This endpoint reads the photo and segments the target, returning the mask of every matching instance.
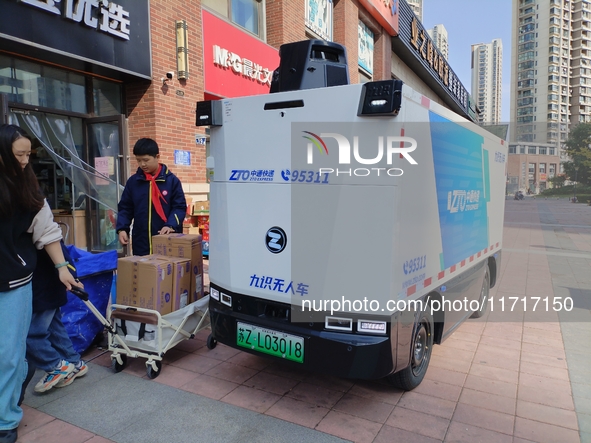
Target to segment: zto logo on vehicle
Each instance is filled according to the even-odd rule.
[[[267,249],[272,253],[277,254],[283,251],[287,245],[287,236],[285,232],[282,228],[276,226],[269,229],[266,234],[266,241],[265,239]]]
[[[322,133],[318,135],[308,131],[302,131],[305,135],[301,136],[308,141],[307,146],[307,164],[313,164],[314,156],[314,152],[316,149],[322,154],[329,155],[329,150],[325,138],[332,138],[337,142],[338,148],[338,161],[339,165],[350,165],[352,161],[351,151],[353,151],[353,158],[355,162],[361,165],[375,165],[380,163],[386,157],[387,165],[392,165],[395,156],[403,158],[411,164],[414,165],[418,164],[410,154],[417,148],[417,141],[411,137],[399,136],[377,136],[377,155],[372,158],[362,158],[360,151],[359,136],[353,136],[353,149],[351,149],[351,143],[348,138],[341,134],[337,133]],[[399,176],[403,174],[403,170],[399,168],[357,168],[354,170],[336,170],[337,175],[342,174],[348,175],[367,176],[374,170],[379,176],[380,170],[384,170],[391,176]],[[336,171],[331,168],[320,168],[320,173],[332,173]],[[370,150],[375,153],[374,149]]]

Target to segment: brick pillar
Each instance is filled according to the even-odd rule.
[[[391,36],[386,31],[382,29],[381,33],[374,38],[374,64],[373,81],[391,79],[391,67],[392,53]]]
[[[305,10],[305,5],[304,1],[285,0],[267,0],[266,5],[266,25],[267,43],[271,46],[278,48],[285,43],[290,43],[307,39],[304,22]]]
[[[339,0],[334,2],[333,25],[334,34],[333,39],[335,42],[345,46],[347,50],[348,65],[349,69],[350,83],[359,83],[358,62],[358,24],[359,8],[356,1],[350,0]]]

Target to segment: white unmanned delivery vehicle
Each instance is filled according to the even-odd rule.
[[[207,346],[221,343],[247,352],[284,361],[293,366],[338,376],[365,379],[385,378],[405,389],[414,389],[422,380],[428,367],[433,344],[443,342],[467,317],[480,317],[487,312],[489,288],[495,284],[500,264],[504,207],[506,144],[500,139],[395,80],[349,85],[345,49],[338,44],[321,41],[304,41],[281,46],[281,66],[275,71],[271,94],[197,103],[197,125],[210,126],[210,157],[206,160],[210,179],[210,311],[212,332]]]

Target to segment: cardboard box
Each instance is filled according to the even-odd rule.
[[[193,209],[192,213],[195,215],[204,212],[208,212],[209,210],[209,201],[207,200],[205,201],[197,201],[193,202]]]
[[[137,289],[132,300],[132,306],[138,306],[142,308],[155,310],[164,315],[172,312],[172,301],[171,299],[173,287],[173,265],[168,257],[146,256],[133,264],[137,269]]]
[[[167,257],[171,262],[173,266],[173,283],[171,299],[171,307],[173,312],[179,309],[181,309],[188,305],[191,299],[191,263],[190,259],[186,258]]]
[[[203,263],[202,240],[201,235],[183,234],[173,234],[152,236],[152,241],[153,249],[155,253],[171,257],[190,258],[191,262],[191,290],[189,303],[193,302],[203,297]]]
[[[118,258],[117,270],[116,303],[119,304],[129,306],[133,306],[132,302],[134,293],[137,292],[137,272],[136,263],[143,258],[135,255],[130,257]]]

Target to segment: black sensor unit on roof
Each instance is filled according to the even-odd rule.
[[[280,58],[280,66],[274,71],[270,91],[271,93],[345,85],[349,84],[349,78],[346,51],[345,47],[339,44],[322,40],[307,40],[281,45],[279,52]]]

